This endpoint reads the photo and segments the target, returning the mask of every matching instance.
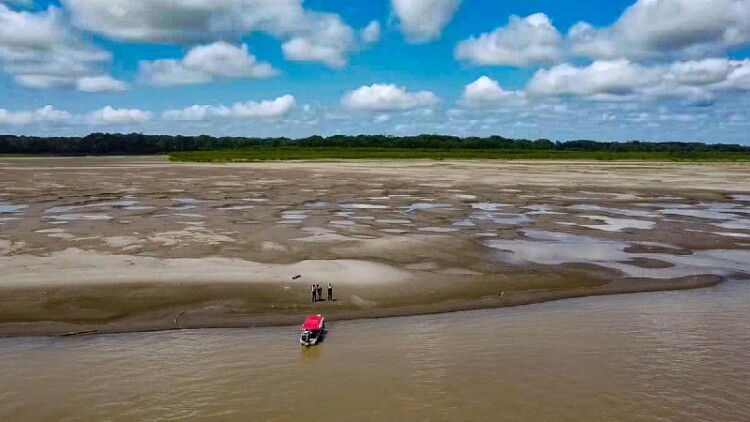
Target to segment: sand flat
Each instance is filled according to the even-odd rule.
[[[170,328],[168,314],[192,312],[192,326],[257,324],[256,315],[267,321],[318,310],[337,315],[418,313],[486,306],[490,307],[606,292],[669,289],[705,285],[727,276],[750,277],[748,254],[750,163],[729,163],[426,161],[356,161],[219,164],[170,163],[161,157],[5,159],[0,187],[1,203],[13,205],[12,219],[3,219],[0,245],[0,333],[55,332],[71,326],[107,330]],[[302,284],[334,282],[339,301],[313,306]],[[525,299],[509,303],[503,292],[516,292]],[[529,233],[547,233],[546,238],[529,237]],[[293,275],[303,275],[299,284],[291,283]],[[430,269],[414,264],[431,262]]]

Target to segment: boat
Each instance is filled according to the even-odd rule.
[[[316,345],[324,334],[325,330],[325,326],[324,317],[320,314],[308,316],[304,323],[302,325],[302,330],[300,338],[300,342],[302,346],[308,347]]]

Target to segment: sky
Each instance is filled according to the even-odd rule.
[[[312,135],[357,134],[411,135],[433,133],[463,136],[501,136],[521,138],[724,142],[750,144],[750,0],[523,0],[37,0],[0,0],[0,134],[72,136],[98,132],[135,132],[158,134],[304,137]]]

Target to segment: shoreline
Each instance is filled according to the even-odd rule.
[[[66,337],[86,335],[102,335],[183,330],[253,328],[288,326],[296,326],[305,316],[315,312],[323,313],[329,322],[404,317],[461,312],[489,309],[512,308],[577,298],[700,289],[712,287],[725,282],[730,278],[715,276],[693,276],[672,280],[619,280],[597,287],[580,287],[576,288],[504,292],[504,296],[488,297],[478,300],[461,298],[439,303],[406,305],[390,307],[326,312],[323,307],[313,308],[301,313],[291,313],[232,315],[212,315],[197,309],[182,311],[164,309],[156,312],[133,315],[107,324],[79,324],[50,321],[28,322],[8,322],[0,324],[0,338],[39,337]]]

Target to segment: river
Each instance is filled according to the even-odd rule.
[[[709,289],[576,299],[516,308],[427,316],[332,323],[326,341],[314,349],[300,349],[296,327],[235,330],[205,330],[57,338],[0,338],[0,421],[83,420],[228,420],[283,421],[295,419],[337,421],[403,420],[418,421],[519,421],[542,420],[571,421],[750,421],[750,282],[731,281]]]

